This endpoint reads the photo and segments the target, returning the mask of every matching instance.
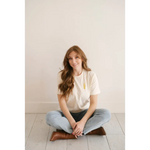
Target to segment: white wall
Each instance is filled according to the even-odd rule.
[[[57,99],[56,90],[57,86],[56,79],[57,74],[62,65],[63,59],[66,52],[71,46],[78,45],[85,53],[88,59],[88,65],[97,75],[101,92],[98,99],[98,108],[107,108],[113,113],[124,113],[125,93],[125,4],[124,0],[58,0],[26,0],[25,9],[26,10],[25,15],[25,55],[25,83],[26,87],[25,96],[25,107],[26,113],[45,113],[59,108]]]

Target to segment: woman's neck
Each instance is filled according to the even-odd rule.
[[[75,70],[73,70],[73,74],[76,76],[78,76],[82,73],[83,69],[82,67],[81,69]]]

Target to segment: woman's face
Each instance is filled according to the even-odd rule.
[[[80,56],[78,56],[80,55],[73,51],[69,54],[69,58],[68,56],[70,66],[74,69],[77,70],[82,68],[82,60]]]

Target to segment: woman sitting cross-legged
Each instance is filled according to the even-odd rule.
[[[87,135],[93,134],[106,135],[105,131],[102,125],[109,121],[111,117],[110,111],[106,109],[96,109],[98,96],[100,92],[98,81],[96,74],[87,66],[87,60],[86,56],[82,50],[77,46],[72,46],[66,53],[63,63],[64,69],[59,72],[57,76],[58,85],[58,89],[57,94],[59,102],[60,108],[62,110],[51,111],[47,113],[45,118],[48,125],[53,127],[57,129],[57,131],[53,133],[50,140],[53,141],[59,139],[74,139],[78,137],[78,136]]]

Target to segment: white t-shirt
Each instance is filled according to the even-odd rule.
[[[67,106],[70,112],[71,111],[72,113],[76,113],[81,111],[85,109],[88,109],[90,105],[90,95],[95,95],[101,93],[100,89],[99,88],[98,80],[96,74],[92,71],[87,71],[83,69],[83,70],[81,74],[82,75],[76,76],[74,74],[74,78],[75,82],[74,83],[73,94],[70,94],[67,102]],[[58,85],[62,82],[61,75],[61,71],[57,76],[57,83]],[[58,94],[62,94],[58,88],[57,93]]]

